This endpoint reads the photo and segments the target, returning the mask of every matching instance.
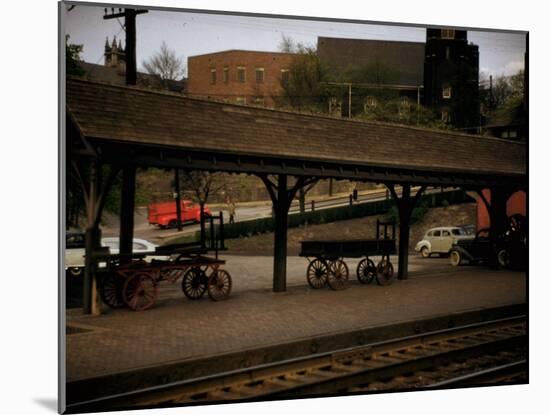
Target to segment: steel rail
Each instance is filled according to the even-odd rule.
[[[503,378],[507,378],[526,373],[527,369],[527,359],[522,359],[520,360],[483,370],[478,371],[438,382],[424,387],[427,389],[433,389],[471,385],[478,385],[492,383],[499,381],[502,381]]]
[[[271,398],[314,395],[344,390],[363,382],[367,382],[380,377],[391,377],[400,372],[421,369],[449,359],[449,355],[461,352],[465,355],[474,354],[479,347],[495,348],[506,347],[511,339],[521,343],[525,337],[525,316],[521,315],[424,333],[358,346],[270,363],[142,389],[70,404],[66,407],[71,413],[112,408],[126,408],[134,406],[144,406],[221,401],[249,401],[267,397]]]

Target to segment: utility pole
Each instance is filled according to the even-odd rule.
[[[131,255],[133,250],[134,221],[136,178],[136,166],[132,164],[128,164],[123,167],[122,173],[123,179],[121,193],[120,224],[119,251],[120,255]],[[103,20],[117,19],[121,17],[125,18],[124,28],[126,35],[125,39],[126,43],[125,47],[126,63],[126,85],[136,85],[137,81],[136,48],[136,15],[147,13],[147,10],[123,9],[119,8],[117,13],[112,7],[110,15],[105,7]],[[123,261],[129,261],[129,257],[126,257]]]
[[[124,17],[125,21],[124,28],[126,35],[126,45],[125,49],[126,59],[126,85],[136,85],[137,79],[136,48],[136,16],[139,14],[143,14],[149,12],[146,10],[127,9],[122,10],[120,7],[115,14],[115,9],[111,7],[111,14],[108,14],[107,8],[105,8],[103,19],[106,20]]]

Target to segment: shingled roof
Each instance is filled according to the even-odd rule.
[[[479,175],[488,174],[519,176],[526,174],[526,149],[524,144],[492,138],[389,124],[350,120],[220,103],[188,98],[176,94],[69,79],[67,83],[67,107],[69,115],[85,138],[128,144],[140,144],[182,150],[224,153],[331,162],[354,165],[439,171],[460,172]]]

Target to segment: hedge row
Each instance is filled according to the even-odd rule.
[[[363,203],[357,205],[337,207],[289,215],[288,226],[290,228],[296,227],[308,224],[320,224],[380,214],[384,214],[388,213],[394,204],[392,199],[379,201]],[[224,233],[225,239],[229,239],[241,237],[247,237],[268,232],[273,232],[275,225],[274,219],[270,217],[246,221],[238,222],[231,224],[224,224]],[[437,207],[475,201],[462,190],[453,190],[439,193],[430,194],[422,196],[419,205],[423,208]],[[198,231],[194,238],[200,239],[200,234]]]
[[[351,206],[343,206],[289,215],[288,228],[301,226],[307,224],[320,224],[380,214],[387,214],[389,219],[398,220],[397,211],[392,199],[380,201],[363,203]],[[445,206],[476,201],[461,190],[455,190],[423,195],[413,211],[411,221],[415,223],[421,220],[428,208]],[[242,237],[247,237],[268,232],[273,232],[275,224],[273,218],[269,217],[229,224],[224,224],[224,233],[225,239],[230,239]],[[194,234],[182,237],[172,242],[190,242],[200,240],[200,230]],[[215,230],[216,235],[220,232],[217,224]],[[210,238],[210,233],[207,228],[206,238]]]

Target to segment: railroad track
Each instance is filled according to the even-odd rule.
[[[526,316],[520,316],[442,330],[356,347],[223,373],[69,405],[67,409],[71,412],[146,406],[157,406],[230,401],[250,401],[267,399],[349,393],[360,393],[387,390],[404,390],[504,383],[518,383],[526,381],[527,365],[525,360],[527,352]]]

